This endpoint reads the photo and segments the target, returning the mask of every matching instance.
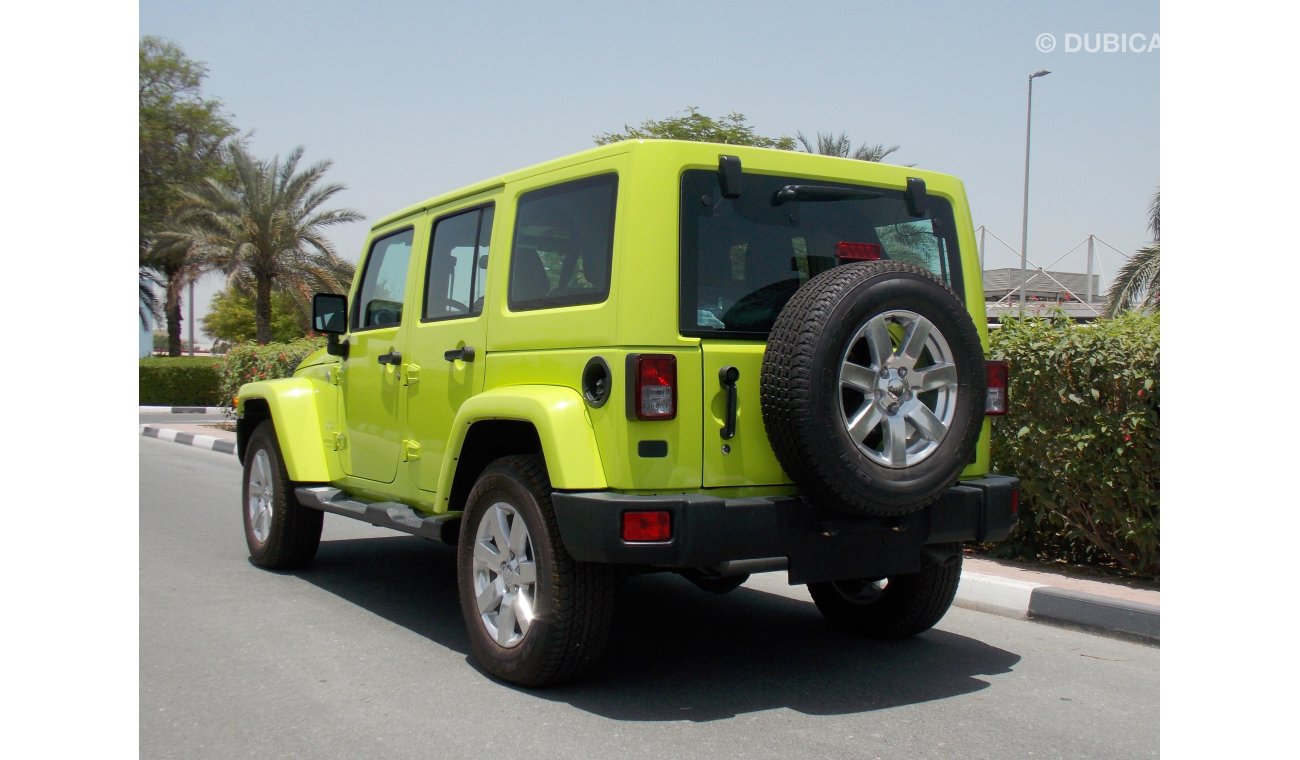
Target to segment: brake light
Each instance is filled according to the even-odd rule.
[[[622,539],[627,542],[662,542],[671,540],[672,536],[671,515],[668,511],[647,511],[645,512],[627,512],[623,514],[622,529]]]
[[[675,418],[677,393],[676,382],[676,356],[669,354],[645,354],[635,356],[635,368],[633,376],[635,380],[633,396],[635,418],[639,420],[670,420]]]
[[[1004,360],[992,360],[986,362],[987,393],[985,415],[1005,415],[1008,409],[1009,364]]]
[[[836,246],[835,257],[841,261],[877,261],[881,259],[883,251],[881,245],[874,243],[846,242],[840,242]]]

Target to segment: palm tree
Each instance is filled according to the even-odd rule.
[[[1137,251],[1120,269],[1108,292],[1105,316],[1114,317],[1123,311],[1134,308],[1158,311],[1160,302],[1160,192],[1158,188],[1153,195],[1148,207],[1148,227],[1153,237],[1153,242]]]
[[[160,318],[160,309],[157,296],[153,289],[156,286],[162,285],[158,276],[142,259],[139,268],[139,317],[141,328],[145,330],[150,329],[151,321],[157,322]]]
[[[817,133],[815,146],[801,132],[796,135],[797,140],[803,148],[804,152],[867,161],[878,162],[901,147],[897,145],[886,147],[881,144],[868,146],[863,144],[854,149],[849,139],[845,133],[841,133],[838,137],[832,134]]]
[[[364,218],[353,209],[322,209],[326,202],[345,187],[338,183],[320,184],[331,163],[325,160],[298,171],[303,149],[297,146],[282,163],[278,156],[266,162],[249,156],[240,145],[231,148],[232,181],[208,179],[184,193],[186,205],[179,217],[180,230],[206,267],[226,272],[230,284],[246,287],[256,295],[255,322],[258,343],[271,341],[271,293],[276,290],[290,294],[305,310],[314,291],[344,291],[354,267],[339,257],[325,233],[328,227]]]
[[[154,240],[150,242],[146,257],[146,264],[152,271],[152,282],[161,285],[164,291],[161,304],[151,291],[149,295],[153,299],[155,316],[161,311],[161,319],[167,326],[169,356],[180,356],[182,352],[181,339],[181,322],[182,296],[184,289],[204,273],[207,265],[202,255],[202,243],[172,225],[158,232]],[[142,289],[146,286],[142,277]]]

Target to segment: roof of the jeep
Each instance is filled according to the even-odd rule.
[[[683,158],[695,159],[689,154],[698,154],[701,162],[705,164],[716,162],[718,156],[724,154],[740,156],[743,164],[746,156],[769,163],[774,159],[796,173],[814,175],[824,174],[848,179],[861,174],[865,163],[869,163],[873,178],[902,185],[908,177],[921,177],[931,186],[951,184],[961,188],[960,180],[950,175],[908,167],[792,151],[729,144],[671,140],[635,139],[610,143],[529,166],[437,195],[379,219],[371,227],[376,230],[412,215],[463,198],[479,194],[534,175],[617,154],[672,152]]]

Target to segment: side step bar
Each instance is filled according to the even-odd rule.
[[[461,515],[457,513],[423,517],[405,505],[394,502],[367,502],[356,499],[338,489],[325,486],[300,486],[295,489],[295,494],[300,504],[307,507],[363,521],[379,527],[387,528],[456,546],[458,542]]]

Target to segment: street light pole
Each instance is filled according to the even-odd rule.
[[[1027,279],[1027,237],[1028,215],[1030,158],[1030,140],[1032,120],[1032,95],[1033,79],[1052,73],[1046,70],[1040,70],[1028,76],[1028,91],[1024,191],[1022,221],[1021,269],[1020,296],[1020,316],[1024,315],[1026,301]]]

